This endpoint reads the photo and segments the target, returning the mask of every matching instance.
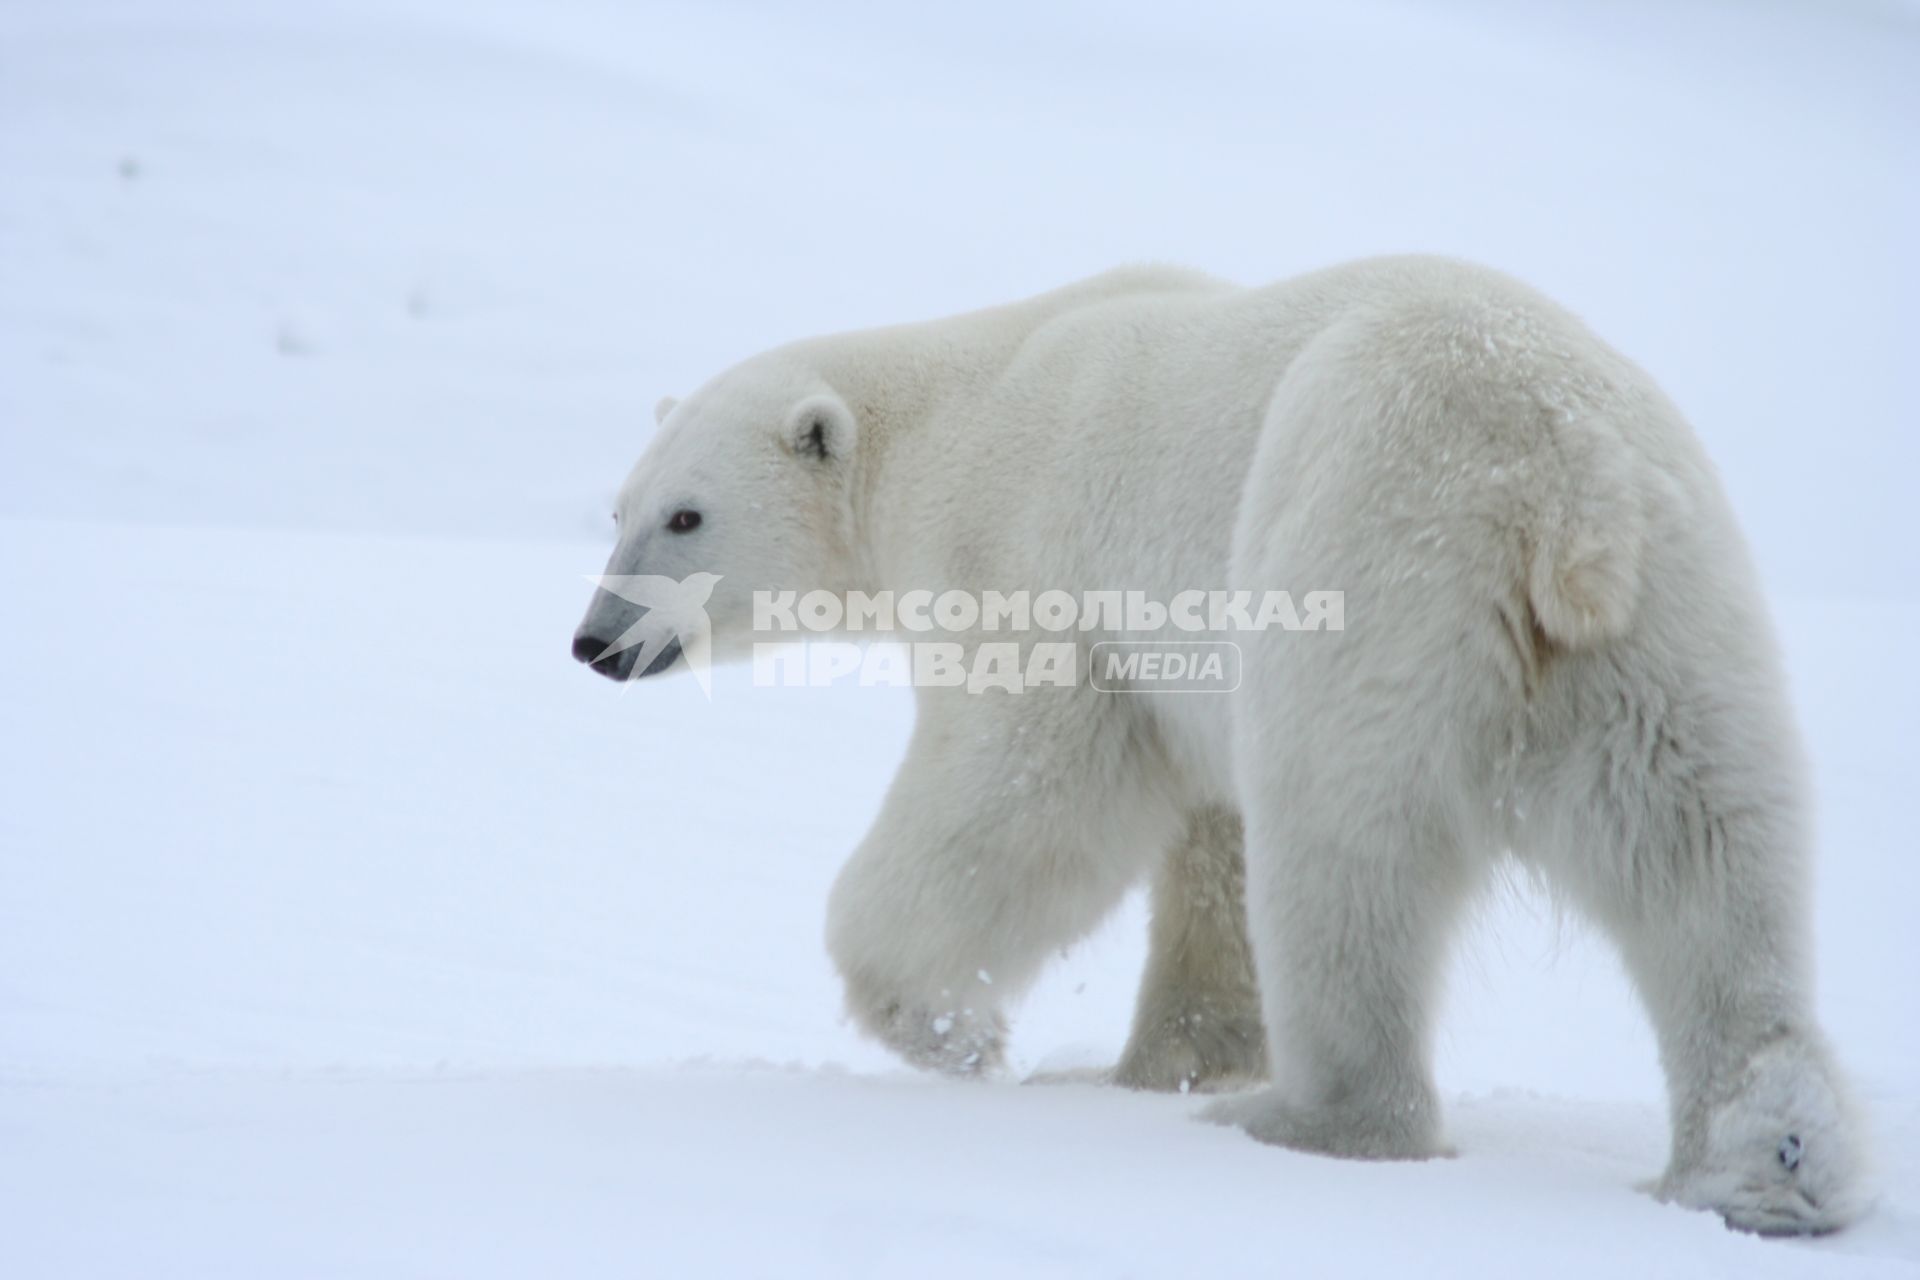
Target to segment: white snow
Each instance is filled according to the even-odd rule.
[[[1911,1275],[1920,1270],[1920,872],[1912,853],[1916,509],[1920,14],[1902,3],[1507,6],[968,6],[945,16],[878,7],[339,0],[310,6],[70,0],[0,6],[0,1276],[1048,1275]],[[1823,1014],[1872,1114],[1885,1188],[1875,1217],[1827,1241],[1759,1242],[1636,1192],[1664,1158],[1663,1097],[1650,1036],[1607,949],[1517,885],[1477,919],[1455,977],[1439,1061],[1457,1159],[1413,1167],[1346,1164],[1281,1152],[1191,1120],[1201,1099],[917,1078],[846,1028],[820,940],[826,887],[878,804],[911,719],[901,690],[756,688],[744,670],[620,691],[578,669],[566,646],[606,547],[608,497],[650,429],[652,402],[781,339],[1001,301],[1124,260],[1175,259],[1252,282],[1370,252],[1447,251],[1505,266],[1568,302],[1666,383],[1719,460],[1774,596],[1822,799],[1818,912]],[[1067,955],[1019,1011],[1012,1054],[1019,1072],[1110,1062],[1123,1040],[1145,942],[1139,901]]]

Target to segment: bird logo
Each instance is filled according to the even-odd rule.
[[[589,582],[642,609],[642,615],[594,659],[595,663],[639,645],[632,669],[635,677],[662,673],[682,658],[706,695],[711,698],[711,625],[705,607],[721,575],[697,571],[681,581],[661,575],[586,575]]]

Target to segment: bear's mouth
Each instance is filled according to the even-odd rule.
[[[682,656],[682,646],[678,637],[671,639],[644,669],[628,675],[627,679],[637,679],[655,675],[664,672],[673,666]]]
[[[612,654],[596,657],[596,653],[605,647],[602,641],[584,636],[576,642],[574,653],[576,658],[596,673],[620,683],[666,672],[679,660],[682,654],[682,646],[677,635],[657,653],[644,669],[636,670],[637,660],[645,645],[637,645]]]

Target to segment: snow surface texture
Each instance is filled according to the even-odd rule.
[[[1911,1275],[1920,1270],[1920,869],[1913,856],[1916,564],[1920,15],[1896,4],[1215,7],[964,8],[903,23],[894,8],[355,0],[313,4],[0,4],[0,780],[0,1276],[1047,1275]],[[1885,1193],[1868,1222],[1820,1242],[1760,1242],[1636,1192],[1665,1160],[1664,1100],[1650,1035],[1610,954],[1519,886],[1481,913],[1456,970],[1438,1065],[1457,1160],[1385,1167],[1306,1158],[1191,1121],[1198,1101],[1076,1087],[961,1086],[910,1075],[845,1027],[819,935],[827,884],[878,804],[911,718],[900,691],[750,689],[744,672],[618,691],[570,662],[567,642],[609,538],[608,498],[650,429],[652,401],[781,339],[1004,301],[1125,260],[1169,259],[1257,282],[1364,253],[1448,251],[1505,267],[1570,305],[1666,384],[1718,457],[1775,598],[1822,796],[1818,915],[1824,1016],[1872,1116]],[[1123,1040],[1145,939],[1139,902],[1065,958],[1023,1008],[1011,1052],[1019,1071],[1111,1061]]]

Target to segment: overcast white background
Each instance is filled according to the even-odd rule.
[[[1913,763],[1919,444],[1920,13],[1897,3],[972,5],[943,15],[890,7],[709,4],[5,0],[0,7],[0,1273],[12,1276],[695,1274],[1135,1275],[1323,1273],[1910,1275],[1920,1268]],[[1500,266],[1552,293],[1661,379],[1716,457],[1773,596],[1820,789],[1822,1009],[1874,1119],[1887,1191],[1874,1219],[1831,1241],[1762,1244],[1636,1193],[1665,1159],[1664,1101],[1650,1037],[1605,947],[1516,887],[1478,919],[1455,977],[1440,1062],[1458,1160],[1422,1166],[1349,1166],[1278,1151],[1190,1121],[1191,1100],[914,1078],[844,1026],[820,938],[825,887],[878,804],[911,718],[900,691],[748,689],[744,672],[620,692],[570,663],[566,643],[610,536],[609,497],[650,430],[652,402],[780,340],[1006,301],[1124,261],[1170,260],[1256,283],[1363,254],[1448,252]],[[1145,924],[1137,901],[1051,973],[1020,1014],[1012,1054],[1019,1069],[1110,1060],[1124,1039]]]

